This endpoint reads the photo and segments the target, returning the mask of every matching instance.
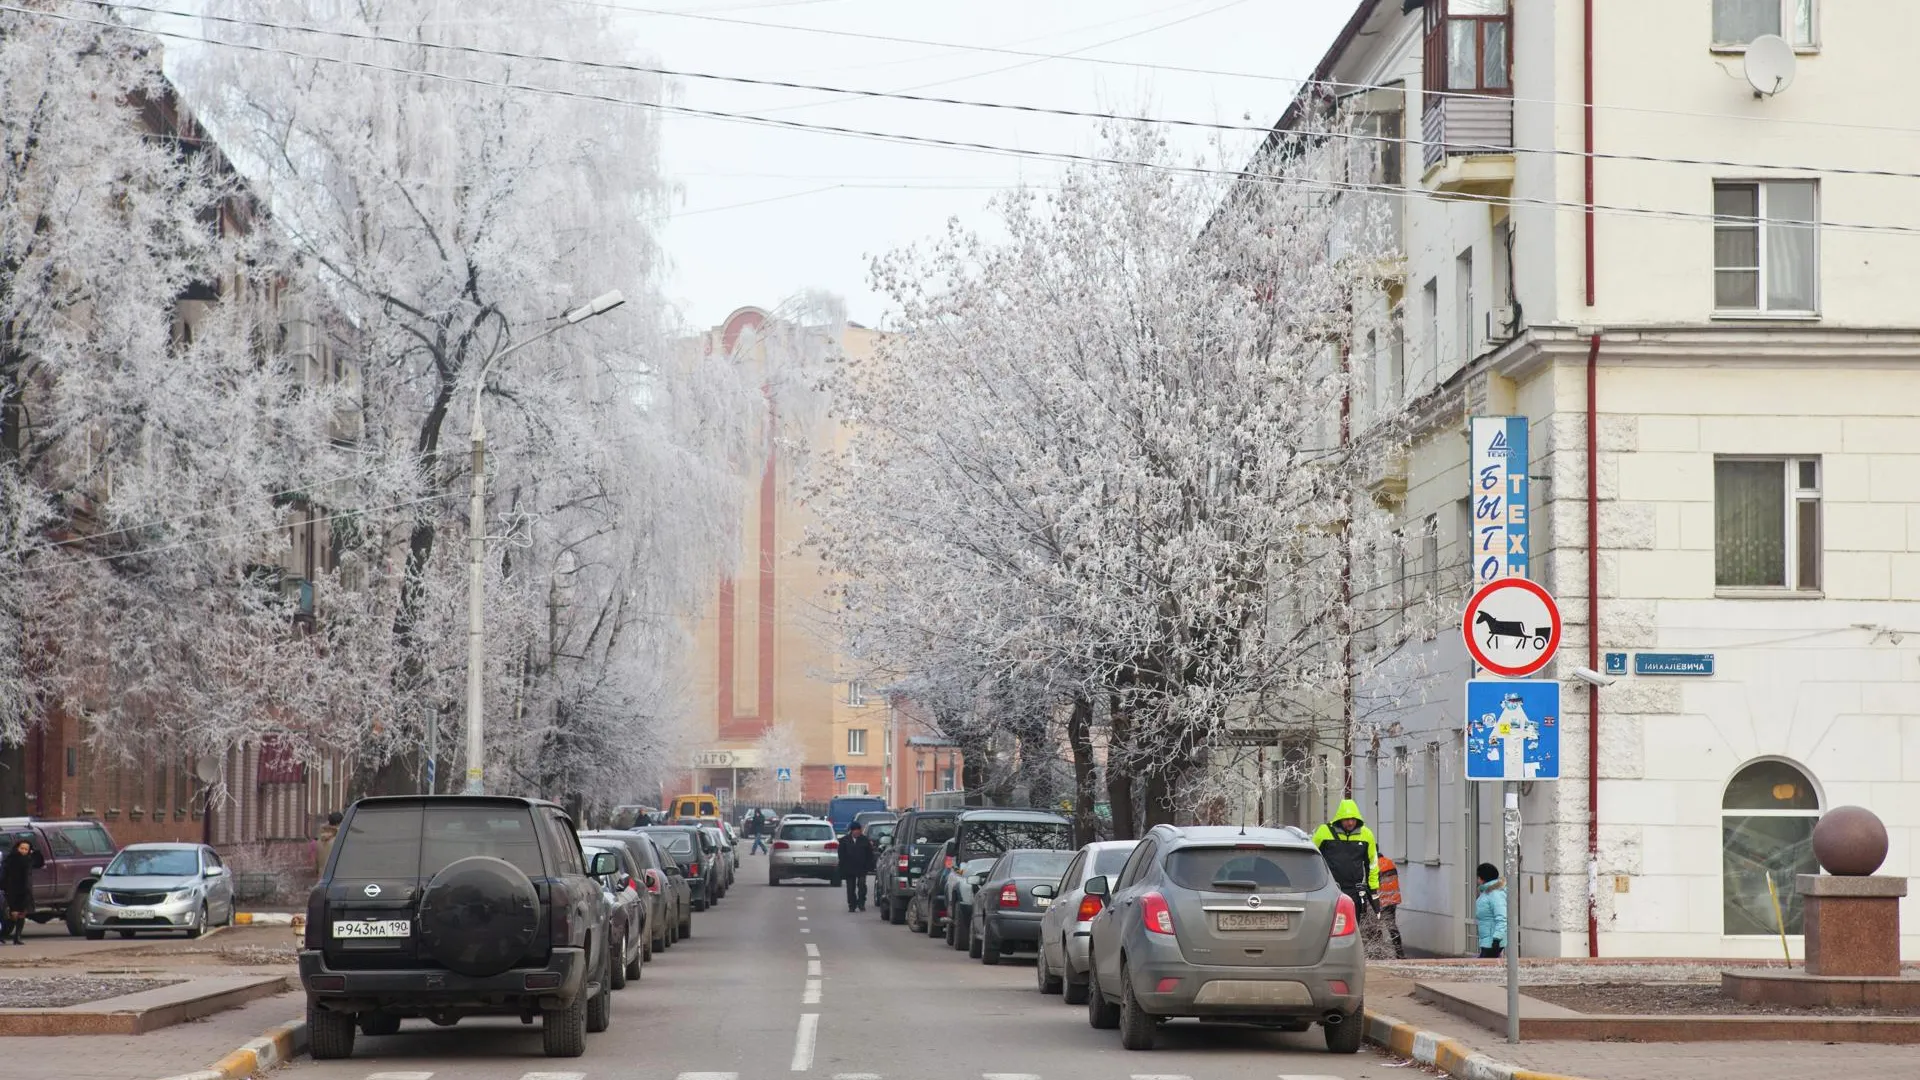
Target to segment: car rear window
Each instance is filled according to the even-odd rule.
[[[913,823],[913,842],[917,844],[940,844],[954,838],[956,826],[956,819],[952,817],[934,817],[930,818],[916,818]]]
[[[653,834],[656,842],[662,845],[669,853],[678,854],[692,854],[695,848],[691,833],[674,831],[676,832],[660,832]]]
[[[113,854],[114,846],[105,829],[98,825],[88,825],[61,831],[82,854],[91,855]]]
[[[834,839],[834,832],[831,824],[821,823],[797,823],[782,826],[779,833],[779,839],[805,841],[826,841]]]
[[[1070,824],[1035,821],[989,821],[966,821],[961,839],[963,848],[970,858],[982,854],[998,854],[1021,848],[1039,848],[1071,850],[1072,830]]]
[[[1057,878],[1064,872],[1074,853],[1068,851],[1026,852],[1009,856],[1007,870],[1010,875],[1029,877],[1048,877]]]
[[[1291,848],[1235,846],[1179,848],[1168,856],[1166,866],[1169,877],[1181,887],[1198,891],[1225,889],[1272,888],[1310,890],[1320,888],[1326,879],[1325,861],[1317,852]]]
[[[1093,866],[1086,876],[1116,876],[1133,853],[1132,847],[1101,849],[1095,852]]]
[[[515,806],[400,806],[363,808],[355,811],[348,829],[340,839],[334,876],[348,878],[414,877],[429,876],[455,861],[472,856],[490,856],[503,859],[532,877],[546,876],[532,816],[526,808]]]
[[[895,823],[881,823],[870,826],[865,830],[875,846],[882,846],[889,842],[895,830]]]

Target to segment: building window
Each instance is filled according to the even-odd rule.
[[[1407,746],[1394,747],[1393,765],[1394,803],[1394,837],[1398,844],[1397,849],[1403,862],[1412,861],[1411,835],[1410,780],[1410,760]]]
[[[1715,583],[1717,588],[1816,591],[1821,588],[1821,544],[1820,461],[1816,458],[1723,458],[1715,461]]]
[[[1426,3],[1425,82],[1426,90],[1507,94],[1511,88],[1510,15],[1509,0],[1430,0]]]
[[[1430,862],[1438,861],[1441,847],[1440,824],[1440,767],[1441,747],[1439,743],[1428,743],[1425,754],[1423,786],[1423,816],[1421,858]]]
[[[865,755],[867,751],[867,729],[849,728],[847,734],[847,754],[852,755]]]
[[[868,689],[862,681],[856,680],[849,683],[847,689],[847,704],[854,707],[864,707],[867,703]]]
[[[1471,361],[1476,354],[1476,339],[1474,317],[1474,291],[1473,284],[1474,262],[1472,249],[1468,248],[1456,257],[1454,300],[1457,337],[1462,366]]]
[[[1722,312],[1743,313],[1752,312],[1810,314],[1817,312],[1818,242],[1818,202],[1816,181],[1772,181],[1764,182],[1717,182],[1714,187],[1715,223],[1714,233],[1715,309]]]
[[[1437,378],[1440,370],[1440,317],[1437,278],[1427,280],[1422,290],[1423,314],[1426,320],[1423,363],[1431,366],[1426,370]]]
[[[847,783],[844,794],[849,795],[866,795],[870,794],[869,785],[865,783]]]
[[[1762,760],[1743,767],[1728,784],[1723,797],[1723,932],[1728,935],[1771,935],[1803,933],[1803,908],[1795,884],[1796,875],[1821,872],[1812,848],[1812,833],[1820,814],[1819,797],[1806,773],[1785,761]],[[1777,895],[1780,914],[1776,922],[1774,903]]]
[[[1405,352],[1404,307],[1394,309],[1388,339],[1386,365],[1386,383],[1388,391],[1388,401],[1392,407],[1392,411],[1397,412],[1404,399],[1405,375]]]
[[[1743,48],[1756,38],[1765,35],[1779,35],[1798,48],[1811,48],[1817,44],[1816,32],[1815,0],[1712,0],[1713,45],[1717,48]]]

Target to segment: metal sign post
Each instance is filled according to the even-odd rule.
[[[1508,912],[1508,930],[1505,944],[1507,1017],[1507,1041],[1511,1044],[1520,1043],[1520,1024],[1518,950],[1515,946],[1518,928],[1518,918],[1514,903],[1517,896],[1515,883],[1519,873],[1521,828],[1520,787],[1518,781],[1504,781],[1503,831],[1505,848],[1504,856]]]

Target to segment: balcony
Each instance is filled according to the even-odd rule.
[[[1433,100],[1423,114],[1423,185],[1436,192],[1475,196],[1505,196],[1511,194],[1515,173],[1515,156],[1513,152],[1513,102],[1509,96],[1459,96]]]

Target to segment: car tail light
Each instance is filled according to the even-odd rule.
[[[556,894],[551,905],[551,947],[561,947],[570,943],[573,938],[571,927],[571,904]]]
[[[1090,895],[1083,895],[1076,916],[1076,921],[1081,922],[1089,921],[1099,914],[1103,906],[1101,898]]]
[[[1014,883],[1007,883],[1000,891],[998,903],[1001,908],[1017,908],[1020,904],[1019,890]]]
[[[783,840],[776,840],[772,846],[772,850],[787,850],[790,846],[788,842]]]
[[[690,863],[689,868],[689,876],[697,876],[701,874],[700,864],[696,861]]]
[[[897,860],[897,871],[905,872],[910,870],[910,858],[906,855],[900,855]]]
[[[645,881],[649,893],[657,895],[661,892],[662,886],[659,873],[649,868],[644,874]]]
[[[836,850],[840,847],[838,841],[830,840],[825,843],[824,849],[831,851]]]
[[[1170,907],[1164,897],[1157,893],[1146,893],[1141,899],[1143,921],[1146,929],[1152,933],[1171,935],[1175,933],[1173,918]]]
[[[944,857],[943,866],[944,869],[952,869],[955,865],[953,856],[949,855]]]
[[[1338,899],[1330,937],[1339,938],[1355,934],[1357,926],[1357,908],[1352,897],[1342,892]]]

